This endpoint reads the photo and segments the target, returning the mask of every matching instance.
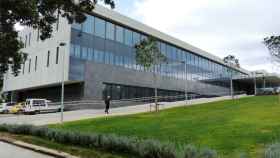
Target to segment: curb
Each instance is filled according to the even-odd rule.
[[[58,151],[56,150],[50,149],[43,147],[31,144],[30,144],[10,138],[6,138],[0,137],[0,141],[23,148],[34,151],[35,152],[47,155],[52,156],[56,158],[80,158],[75,156],[74,156],[67,153]]]

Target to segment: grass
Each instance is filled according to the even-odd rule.
[[[128,158],[129,156],[120,155],[115,153],[110,153],[103,151],[95,149],[91,149],[83,148],[77,146],[73,146],[69,145],[56,143],[48,140],[37,137],[31,136],[21,135],[17,135],[5,133],[0,133],[0,137],[1,136],[7,137],[22,141],[27,143],[45,147],[47,148],[56,150],[64,152],[83,158]]]
[[[172,142],[180,144],[192,144],[198,147],[208,147],[217,150],[219,154],[225,157],[236,157],[241,153],[248,153],[252,157],[261,157],[263,150],[266,145],[278,140],[280,132],[280,105],[277,96],[260,96],[258,97],[251,97],[235,100],[231,100],[209,103],[188,107],[182,107],[165,110],[158,113],[145,113],[132,115],[104,118],[90,119],[66,123],[62,125],[50,125],[50,127],[65,130],[70,130],[89,133],[93,132],[100,133],[113,133],[118,135],[131,136],[136,136],[142,138],[148,138],[157,139],[164,142]]]

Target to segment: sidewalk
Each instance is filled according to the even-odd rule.
[[[2,123],[17,124],[24,124],[43,125],[60,123],[60,118],[61,114],[59,113],[47,113],[49,114],[29,115],[14,115],[6,117],[1,117],[0,121],[0,125]],[[84,110],[72,111],[64,112],[64,122],[79,120],[84,119],[103,117],[105,116],[103,108],[102,110],[98,109],[99,110],[93,109],[86,109]],[[165,109],[182,106],[192,106],[198,104],[211,102],[230,99],[232,98],[229,96],[224,96],[226,97],[208,98],[204,98],[198,99],[188,100],[186,105],[186,101],[170,102],[160,102],[160,110]],[[108,116],[115,116],[132,114],[154,111],[154,108],[155,109],[153,104],[144,104],[140,105],[131,106],[112,108],[110,111],[111,114]],[[248,97],[246,96],[239,96],[239,98],[242,97]]]
[[[3,133],[1,134],[0,135],[0,149],[1,147],[0,153],[1,157],[6,158],[53,158],[78,158],[78,157],[70,155],[70,154],[56,150],[51,149],[44,147],[23,142],[24,141],[20,141],[12,137],[12,135]]]

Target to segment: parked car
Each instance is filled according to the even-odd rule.
[[[9,113],[16,114],[23,113],[25,106],[25,102],[20,102],[16,104],[9,110]]]
[[[258,95],[272,95],[276,94],[276,92],[274,88],[260,88],[258,92]]]
[[[55,106],[48,106],[48,103],[51,101],[44,99],[26,99],[24,111],[24,113],[29,114],[35,114],[43,112],[55,112],[59,111],[59,107]]]
[[[4,103],[0,104],[0,113],[8,113],[15,104],[14,102],[7,102],[9,103]]]
[[[274,90],[276,94],[280,94],[280,88],[278,87],[276,88],[274,88]]]

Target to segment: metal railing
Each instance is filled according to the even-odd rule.
[[[85,108],[104,108],[104,100],[94,100],[86,99],[88,100],[83,100],[65,101],[64,104],[66,109]],[[155,97],[156,96],[150,96],[152,97],[148,97],[132,98],[128,99],[112,100],[111,103],[112,106],[127,106],[132,105],[143,104],[154,103]],[[192,93],[187,95],[188,96],[187,100],[190,100],[202,98],[209,98],[225,96],[230,95],[227,93],[222,93],[204,94],[204,95]],[[183,95],[167,96],[158,96],[157,98],[159,102],[168,102],[181,101],[186,100],[186,98],[185,94],[181,94]],[[58,106],[62,103],[60,102],[51,102],[50,101],[49,106]],[[234,96],[244,94],[247,92],[243,91],[237,91],[239,92],[234,92]]]

